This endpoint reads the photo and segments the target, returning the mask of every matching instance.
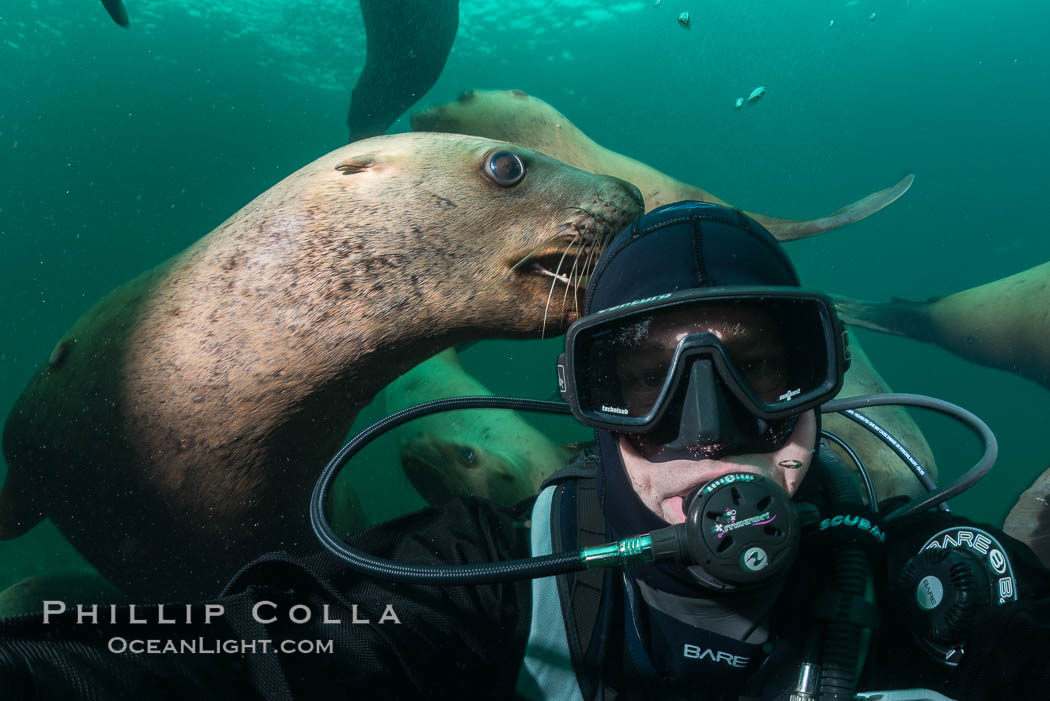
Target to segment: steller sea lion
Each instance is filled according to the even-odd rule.
[[[17,537],[46,515],[100,573],[135,599],[195,599],[212,594],[251,557],[270,550],[300,551],[314,545],[307,518],[308,497],[318,472],[339,446],[358,412],[388,382],[445,347],[486,337],[528,337],[565,328],[582,305],[582,279],[601,246],[641,212],[642,199],[635,187],[618,179],[587,173],[521,146],[460,135],[407,133],[360,141],[323,156],[275,185],[183,252],[117,289],[84,315],[58,344],[62,350],[34,376],[7,418],[2,442],[9,470],[0,500],[0,538]]]
[[[520,90],[497,91],[487,90],[469,90],[457,100],[413,115],[410,122],[414,130],[460,133],[494,138],[526,146],[588,171],[615,176],[633,183],[644,193],[646,211],[677,201],[694,200],[732,206],[709,192],[677,180],[645,164],[602,147],[591,139],[549,104]],[[781,241],[803,238],[859,221],[891,204],[910,188],[915,176],[909,174],[892,187],[876,192],[829,215],[814,220],[796,221],[747,212]]]
[[[516,412],[508,410],[478,409],[440,413],[414,420],[397,430],[402,465],[409,480],[424,499],[432,504],[441,504],[455,497],[473,495],[485,497],[509,506],[535,493],[545,478],[566,465],[572,453],[557,445],[529,424]],[[454,349],[450,348],[414,368],[385,388],[381,394],[388,415],[422,402],[456,396],[491,396],[492,392],[464,370]]]
[[[1050,568],[1050,467],[1036,479],[1030,487],[1021,494],[1017,502],[1006,517],[1003,527],[1004,532],[1028,545],[1046,567]]]
[[[923,302],[894,298],[889,303],[875,303],[838,296],[834,297],[839,316],[846,322],[864,328],[935,344],[963,358],[985,366],[1010,371],[1050,389],[1050,261],[1005,278],[944,297],[935,297]]]

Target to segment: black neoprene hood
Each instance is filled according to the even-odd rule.
[[[598,263],[589,283],[584,312],[589,314],[632,301],[685,289],[742,286],[800,286],[799,279],[792,263],[774,237],[759,224],[739,211],[713,204],[687,201],[664,206],[646,214],[615,237]],[[634,491],[620,457],[615,434],[597,428],[595,432],[602,463],[597,485],[610,535],[620,538],[651,531],[667,524],[648,509]],[[650,566],[650,576],[665,580],[660,587],[670,591],[678,588],[657,573],[662,567]]]
[[[589,283],[584,312],[588,314],[631,301],[685,289],[730,286],[799,286],[800,282],[794,267],[776,239],[759,224],[739,211],[717,205],[698,202],[680,202],[653,210],[616,236],[598,263]]]

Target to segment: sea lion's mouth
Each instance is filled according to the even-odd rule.
[[[589,249],[577,254],[562,250],[560,251],[534,255],[525,260],[516,268],[512,268],[515,272],[539,276],[567,286],[585,289],[590,277],[590,270],[596,257]]]

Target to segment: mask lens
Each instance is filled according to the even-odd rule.
[[[752,297],[687,299],[671,305],[620,316],[577,331],[573,343],[576,395],[582,411],[612,422],[627,419],[635,425],[647,418],[672,396],[684,361],[699,354],[711,356],[722,378],[746,406],[761,413],[787,412],[836,386],[831,318],[823,302],[815,297]]]

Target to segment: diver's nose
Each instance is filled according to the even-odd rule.
[[[711,357],[702,357],[692,361],[689,371],[689,378],[684,398],[677,441],[684,445],[693,444],[710,444],[722,442],[724,438],[725,418],[729,413],[724,394],[726,390],[717,379],[717,372]]]

